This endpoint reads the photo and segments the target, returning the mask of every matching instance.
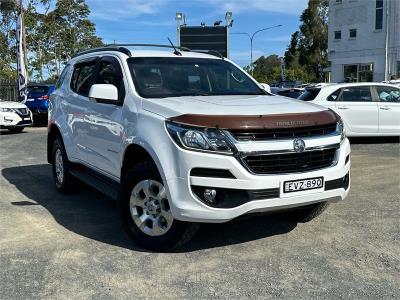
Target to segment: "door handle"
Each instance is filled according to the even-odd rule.
[[[338,106],[338,109],[341,109],[346,110],[344,109],[349,109],[349,107],[345,106]]]
[[[390,110],[391,108],[387,106],[381,106],[380,109],[383,110]]]

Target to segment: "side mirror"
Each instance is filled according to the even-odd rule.
[[[93,84],[90,89],[88,97],[100,103],[107,103],[116,104],[119,102],[118,95],[118,90],[114,85],[110,84]]]
[[[264,90],[268,92],[269,93],[271,93],[271,89],[269,85],[265,83],[260,83],[260,84]]]

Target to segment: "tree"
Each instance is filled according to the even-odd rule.
[[[269,82],[274,81],[279,79],[280,73],[280,59],[278,55],[274,54],[266,57],[262,56],[257,59],[257,60],[253,62],[253,69],[254,67],[253,75],[256,80],[260,82]],[[248,66],[244,69],[249,72],[250,70],[250,66]]]
[[[27,0],[24,11],[24,19],[26,27],[27,45],[29,62],[28,64],[30,76],[34,76],[34,79],[42,81],[46,78],[56,78],[60,73],[63,66],[74,53],[93,47],[101,46],[102,42],[100,38],[96,36],[95,29],[95,24],[91,22],[88,18],[90,11],[88,6],[84,0]],[[15,70],[15,37],[16,5],[14,1],[8,1],[5,6],[1,1],[0,40],[7,40],[8,51],[0,46],[0,56],[8,58],[4,62],[0,61],[6,68]],[[39,2],[42,9],[39,12]]]
[[[285,53],[285,58],[288,69],[295,69],[300,67],[313,75],[313,81],[316,81],[319,76],[318,65],[322,67],[328,67],[327,53],[328,31],[327,24],[328,16],[329,0],[309,0],[307,8],[303,12],[300,18],[301,23],[300,30],[292,34],[291,41]]]

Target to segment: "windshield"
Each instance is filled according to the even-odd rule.
[[[29,95],[34,94],[47,94],[49,89],[49,87],[47,86],[28,86],[28,93]]]
[[[129,58],[128,62],[132,76],[139,94],[145,98],[157,98],[183,96],[230,95],[256,95],[267,94],[242,71],[229,62],[218,59],[186,58],[179,57],[169,58],[151,57],[153,58]]]
[[[315,99],[319,93],[320,91],[320,89],[306,89],[306,91],[298,97],[298,99],[306,101],[311,101]]]

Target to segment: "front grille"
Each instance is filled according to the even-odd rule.
[[[329,148],[325,149],[321,149],[297,153],[271,154],[261,154],[245,156],[242,160],[245,165],[252,172],[256,174],[273,174],[292,173],[310,171],[326,168],[333,165],[337,148]]]
[[[23,115],[28,115],[28,110],[25,108],[18,108],[16,109],[15,109],[18,114]]]
[[[255,141],[262,140],[279,139],[298,138],[320,136],[334,133],[336,130],[336,123],[323,125],[313,126],[294,128],[285,128],[271,129],[249,130],[242,129],[238,130],[229,130],[235,139],[239,141]]]

